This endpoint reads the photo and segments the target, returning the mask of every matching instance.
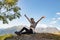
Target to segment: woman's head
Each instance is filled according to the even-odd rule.
[[[32,20],[34,20],[34,18],[29,18]]]
[[[35,23],[34,18],[30,18],[31,22],[34,23],[34,21]]]

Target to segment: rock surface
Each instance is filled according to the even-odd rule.
[[[52,34],[45,33],[42,33],[38,34],[28,34],[30,35],[26,34],[23,34],[19,36],[14,36],[10,38],[6,38],[6,40],[60,40],[60,36]]]

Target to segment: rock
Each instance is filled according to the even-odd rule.
[[[60,36],[52,34],[45,33],[41,33],[39,34],[21,34],[21,36],[14,36],[11,38],[6,38],[6,40],[60,40]]]

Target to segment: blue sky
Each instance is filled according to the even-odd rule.
[[[21,12],[20,10],[22,17],[21,15],[20,19],[15,19],[12,21],[8,23],[10,24],[2,24],[2,21],[0,24],[1,27],[0,28],[8,28],[9,27],[21,25],[29,25],[29,23],[25,17],[24,16],[25,13],[29,18],[33,17],[35,20],[36,21],[40,18],[42,17],[40,16],[46,16],[46,18],[40,21],[38,25],[36,26],[47,27],[56,27],[60,29],[60,24],[59,26],[60,22],[59,24],[60,20],[60,0],[19,0],[18,5],[21,9]],[[7,27],[5,27],[5,26],[6,26]]]

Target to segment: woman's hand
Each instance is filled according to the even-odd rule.
[[[47,18],[44,16],[40,17],[43,18]]]

